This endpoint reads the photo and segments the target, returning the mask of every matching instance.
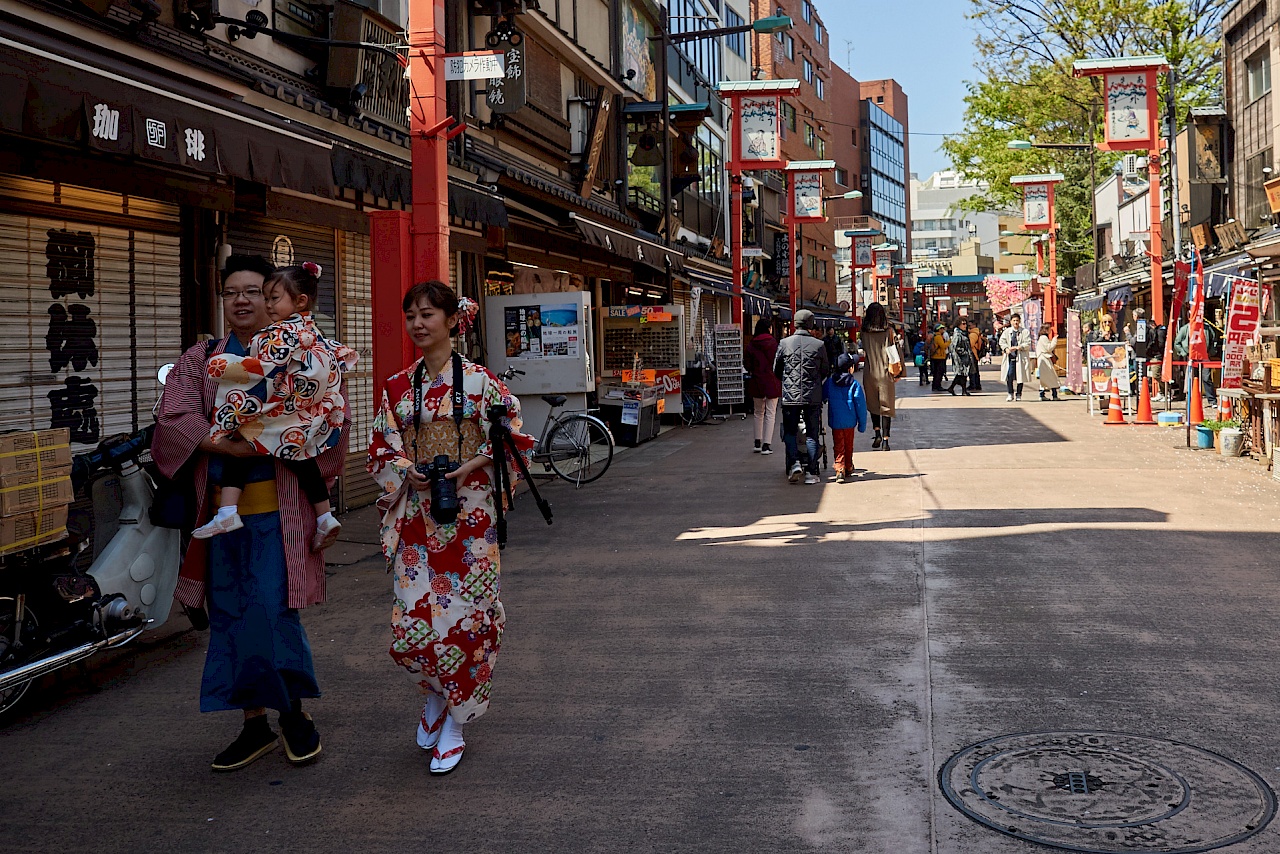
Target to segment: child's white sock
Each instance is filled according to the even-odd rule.
[[[217,517],[225,518],[238,514],[238,505],[233,504],[233,505],[219,507],[217,513]]]
[[[331,511],[327,511],[317,517],[317,524],[322,524],[329,520],[333,520],[336,521],[333,516]]]

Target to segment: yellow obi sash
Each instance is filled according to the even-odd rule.
[[[238,511],[240,515],[253,515],[279,512],[279,501],[275,480],[249,482],[245,487],[238,502]],[[220,506],[221,487],[214,487],[214,507]]]

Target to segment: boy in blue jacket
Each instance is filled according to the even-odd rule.
[[[842,483],[851,481],[853,477],[853,450],[855,429],[859,432],[865,432],[867,420],[867,407],[863,388],[854,377],[855,363],[849,355],[841,354],[837,359],[835,369],[825,382],[823,388],[823,396],[828,405],[828,421],[833,437],[835,467],[836,471],[835,482]]]

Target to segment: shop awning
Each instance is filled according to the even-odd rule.
[[[408,204],[412,202],[411,174],[407,163],[399,163],[339,144],[334,144],[332,152],[332,171],[335,186],[370,194],[376,197]]]
[[[500,196],[450,180],[449,187],[449,215],[473,222],[505,229],[509,226],[507,211],[504,199]]]
[[[212,175],[233,177],[317,196],[331,197],[333,184],[332,144],[289,123],[219,93],[85,50],[69,55],[65,48],[32,32],[29,43],[0,36],[0,131],[51,142],[84,145],[102,152],[128,156]]]
[[[1100,294],[1085,294],[1076,296],[1073,302],[1073,308],[1082,311],[1096,311],[1100,309],[1103,303],[1103,296]]]
[[[772,314],[772,300],[767,295],[744,289],[742,296],[744,303],[744,311],[748,314],[755,316],[767,316]]]
[[[620,230],[581,217],[571,211],[569,216],[585,240],[592,245],[664,272],[669,269],[675,273],[684,269],[683,256],[678,252]]]

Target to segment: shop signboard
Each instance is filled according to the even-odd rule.
[[[793,222],[801,223],[825,222],[822,199],[823,187],[821,172],[791,172]]]
[[[892,277],[892,256],[893,254],[891,250],[876,250],[874,254],[875,260],[875,274],[877,279],[887,279]]]
[[[507,359],[551,359],[556,358],[579,359],[581,338],[579,306],[573,303],[509,306],[504,309],[504,330]]]
[[[629,2],[623,8],[622,65],[624,76],[629,72],[635,72],[630,80],[623,80],[629,87],[643,95],[646,100],[653,101],[657,96],[654,50],[656,45],[652,39],[656,27],[636,2]]]
[[[525,106],[527,100],[526,81],[526,42],[522,35],[513,29],[505,37],[498,40],[496,45],[503,56],[504,75],[497,77],[489,78],[487,82],[486,102],[491,111],[497,114],[508,114],[513,113]]]
[[[1036,298],[1026,300],[1022,303],[1023,325],[1029,331],[1033,345],[1038,340],[1039,332],[1043,317],[1042,301]]]
[[[1232,276],[1230,280],[1231,299],[1223,345],[1221,388],[1241,388],[1241,382],[1246,348],[1257,342],[1260,317],[1260,288],[1257,280]]]
[[[1082,328],[1080,311],[1075,309],[1067,309],[1067,346],[1066,387],[1078,395],[1083,389],[1083,364],[1080,357],[1082,341]]]
[[[1028,229],[1045,229],[1051,226],[1052,185],[1047,183],[1024,184],[1024,227]]]
[[[1104,395],[1109,392],[1110,384],[1113,379],[1117,382],[1120,394],[1127,397],[1130,393],[1127,347],[1124,341],[1118,342],[1093,342],[1088,345],[1090,372],[1090,392],[1095,395]]]
[[[448,54],[445,58],[445,81],[490,79],[505,76],[504,57],[503,51],[471,51],[457,54]]]
[[[620,377],[623,382],[639,382],[649,386],[658,385],[662,387],[662,395],[677,394],[682,392],[681,379],[681,372],[677,369],[645,369],[638,372],[625,370],[620,373]]]
[[[745,168],[759,169],[780,168],[784,165],[780,149],[780,129],[779,118],[781,97],[777,95],[742,96],[739,101],[739,158]]]

